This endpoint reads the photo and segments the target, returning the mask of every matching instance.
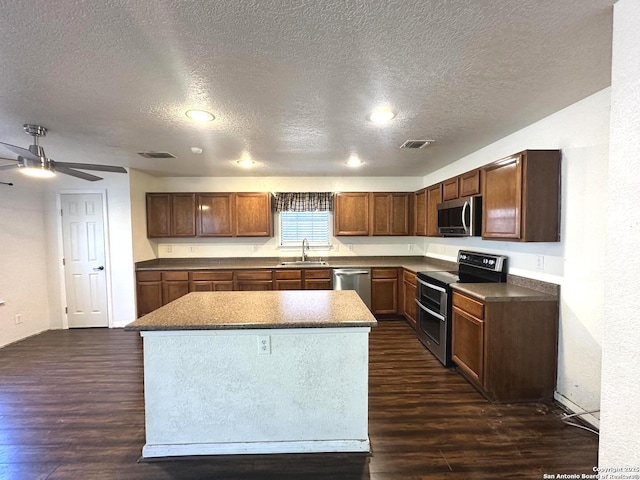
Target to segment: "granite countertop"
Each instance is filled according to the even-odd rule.
[[[457,263],[419,256],[391,256],[387,257],[338,257],[324,258],[328,263],[324,265],[280,265],[284,261],[289,261],[298,259],[268,257],[224,258],[165,258],[136,262],[136,271],[173,270],[205,270],[228,269],[255,269],[266,268],[270,269],[331,268],[365,267],[382,268],[386,267],[393,268],[403,267],[413,272],[427,271],[457,270]],[[311,261],[321,257],[310,257]]]
[[[538,291],[509,283],[455,283],[450,285],[454,291],[476,298],[484,302],[499,302],[522,301],[557,301],[559,297]]]
[[[156,331],[167,330],[265,329],[351,327],[376,326],[377,321],[355,291],[311,290],[303,291],[246,291],[224,292],[192,292],[136,320],[125,327],[128,331],[152,330]]]

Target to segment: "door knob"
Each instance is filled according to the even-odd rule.
[[[93,271],[100,271],[104,270],[104,266],[101,266],[93,268]]]

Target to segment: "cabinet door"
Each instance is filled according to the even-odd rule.
[[[496,238],[519,239],[521,235],[522,181],[521,156],[517,155],[486,167],[484,169],[482,231],[482,238]]]
[[[254,291],[273,290],[273,270],[243,270],[234,272],[234,290],[241,291]]]
[[[274,274],[275,278],[275,282],[274,287],[275,290],[300,290],[303,288],[302,271],[300,270],[276,270]]]
[[[404,293],[403,291],[404,309],[404,314],[409,323],[415,330],[416,324],[417,306],[415,302],[417,293],[417,289],[416,285],[411,283],[405,280],[403,283]]]
[[[452,316],[452,359],[466,375],[470,380],[474,382],[479,386],[483,386],[484,376],[484,321],[477,318],[459,308],[454,306]]]
[[[442,202],[442,184],[437,184],[427,189],[427,236],[439,236],[437,226],[437,220],[438,216],[437,209],[437,205]]]
[[[334,200],[334,235],[339,236],[368,236],[370,231],[369,224],[369,193],[365,192],[358,192],[354,193],[337,193]]]
[[[198,195],[198,235],[205,237],[229,237],[233,235],[233,202],[231,193],[204,193]]]
[[[461,197],[472,196],[481,194],[481,171],[478,169],[465,173],[459,176],[459,196]]]
[[[409,219],[410,207],[410,193],[392,193],[390,196],[391,205],[390,232],[391,235],[399,235],[404,236],[409,235],[410,231]]]
[[[152,281],[137,281],[137,311],[138,317],[145,315],[161,307],[162,305],[162,284],[159,278],[159,272],[158,275],[158,280]]]
[[[196,237],[196,205],[195,194],[189,193],[170,193],[171,203],[171,237]]]
[[[459,197],[459,186],[458,177],[455,177],[442,182],[443,198],[444,201],[456,199]]]
[[[371,297],[372,303],[372,312],[375,314],[396,314],[398,311],[397,299],[398,301],[398,273],[397,269],[383,268],[376,268],[372,270],[372,293]]]
[[[417,236],[427,236],[427,189],[422,189],[414,194],[414,234]]]
[[[168,237],[171,235],[171,209],[170,194],[166,193],[146,193],[146,200],[147,226],[147,235],[149,238]]]
[[[371,194],[372,208],[372,235],[391,235],[391,194],[387,193],[380,193],[376,192]]]
[[[309,290],[331,290],[332,288],[331,269],[306,269],[304,273],[304,289]]]
[[[256,237],[269,237],[273,235],[273,218],[271,206],[271,194],[267,192],[265,193],[243,193],[235,193],[235,214],[236,218],[235,233],[236,236]]]

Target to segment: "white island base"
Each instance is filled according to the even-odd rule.
[[[272,328],[262,329],[141,331],[144,343],[144,378],[146,425],[146,442],[141,453],[145,458],[200,455],[334,452],[369,452],[368,421],[368,340],[370,328],[349,326],[336,328]]]

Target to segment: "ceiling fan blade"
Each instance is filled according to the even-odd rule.
[[[69,168],[100,171],[108,172],[123,173],[127,173],[127,170],[122,167],[116,166],[106,165],[92,164],[78,163],[62,162],[58,162],[50,160],[51,164],[57,169],[60,167]]]
[[[42,160],[38,156],[34,155],[30,150],[26,149],[13,145],[2,142],[0,142],[0,145],[2,145],[6,148],[12,151],[18,155],[35,162],[39,162]]]
[[[14,168],[18,168],[19,165],[17,164],[13,164],[11,165],[6,165],[0,166],[0,170],[6,170]]]
[[[87,173],[74,170],[65,166],[58,166],[61,164],[56,164],[54,169],[56,172],[72,176],[86,180],[93,181],[101,180],[104,178]]]

